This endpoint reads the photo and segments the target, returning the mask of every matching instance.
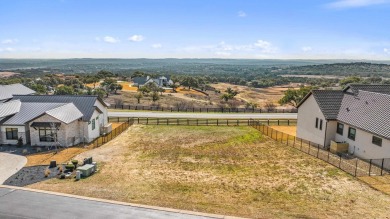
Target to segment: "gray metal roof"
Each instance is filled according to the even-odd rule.
[[[47,111],[64,105],[66,104],[62,103],[26,103],[22,102],[20,109],[20,111],[8,119],[7,120],[3,120],[2,124],[5,125],[23,125],[27,122],[43,114]]]
[[[36,92],[25,86],[21,84],[13,84],[9,85],[0,85],[0,100],[12,99],[13,95],[22,95],[35,94]]]
[[[67,104],[62,106],[46,111],[46,115],[47,114],[67,124],[76,120],[82,117],[83,117],[83,115],[73,103],[69,103]]]
[[[337,119],[337,116],[340,108],[344,93],[340,90],[312,90],[301,102],[298,106],[300,106],[311,94],[314,97],[324,116],[327,120],[333,120]]]
[[[96,101],[97,100],[98,100],[104,105],[106,104],[102,101],[96,96],[70,95],[16,95],[15,94],[14,99],[18,99],[23,103],[27,102],[44,103],[73,103],[84,116],[83,117],[83,121],[89,121],[91,118],[95,109],[94,105]]]
[[[344,96],[337,119],[342,122],[352,126],[369,132],[374,134],[385,138],[390,139],[390,95],[383,94],[365,91],[361,91],[356,95],[346,93]]]
[[[133,82],[139,85],[144,85],[149,78],[147,77],[134,77],[132,80]]]
[[[349,89],[351,89],[353,93],[357,94],[360,90],[365,91],[373,92],[378,93],[386,94],[390,94],[390,84],[350,84],[343,90],[346,91]]]
[[[17,113],[18,112],[19,112],[21,106],[21,102],[18,100],[14,100],[4,103],[0,103],[0,118],[12,115]]]

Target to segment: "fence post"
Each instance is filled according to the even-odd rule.
[[[354,174],[355,178],[357,176],[357,172],[358,160],[360,159],[356,158],[355,172]]]
[[[288,142],[289,138],[289,134],[287,134],[287,141],[286,142],[288,147],[289,145],[289,140]]]
[[[227,118],[227,126],[229,126],[229,120]]]
[[[148,126],[148,117],[147,119],[147,123],[146,123]]]
[[[302,152],[302,143],[303,145],[302,140],[301,138],[300,149]]]
[[[239,126],[239,120],[237,118],[237,126]]]
[[[280,124],[280,120],[278,118],[277,122],[278,121],[277,123],[279,127]]]
[[[139,122],[140,118],[138,116],[138,124],[141,123]]]
[[[384,159],[383,157],[381,167],[381,177],[383,174],[384,160]]]
[[[317,157],[318,159],[319,153],[319,145],[318,146]]]
[[[119,122],[119,117],[117,117],[117,122]]]
[[[339,163],[339,167],[341,170],[341,163],[342,157],[340,155]]]
[[[290,120],[288,118],[287,123],[288,121],[288,126],[290,126]]]
[[[369,177],[371,173],[372,160],[371,158],[370,160],[369,173]]]

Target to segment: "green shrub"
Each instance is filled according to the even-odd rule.
[[[68,164],[64,167],[68,170],[73,171],[75,167],[76,166],[72,164]]]
[[[78,160],[71,160],[71,162],[76,168],[78,164]]]

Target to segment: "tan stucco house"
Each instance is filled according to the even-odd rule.
[[[313,90],[299,103],[298,108],[297,137],[316,143],[326,148],[330,147],[332,140],[336,143],[348,143],[348,153],[366,159],[375,159],[390,158],[390,85],[374,85],[352,84],[342,90]]]
[[[107,106],[98,96],[68,95],[14,95],[12,99],[4,103],[0,103],[0,144],[8,144],[15,145],[21,140],[25,144],[33,146],[55,146],[69,147],[84,142],[91,142],[102,134],[102,131],[109,129],[107,114]]]

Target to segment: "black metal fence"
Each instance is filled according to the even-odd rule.
[[[176,112],[186,112],[209,113],[297,113],[297,109],[275,109],[255,108],[220,108],[215,107],[205,108],[195,108],[197,107],[189,108],[166,107],[158,106],[154,106],[132,105],[112,105],[108,108],[112,109],[135,110],[155,111]]]
[[[250,126],[251,126],[259,131],[275,140],[285,144],[326,162],[354,176],[366,176],[381,175],[390,174],[390,158],[378,159],[364,159],[358,158],[354,156],[342,154],[336,154],[332,153],[328,150],[325,150],[322,145],[317,144],[282,132],[274,129],[265,124],[260,120],[249,120]]]
[[[109,122],[125,122],[132,121],[136,124],[155,125],[175,125],[198,126],[248,126],[252,123],[250,119],[207,119],[185,118],[144,118],[138,117],[140,118],[126,117],[109,117]],[[285,126],[296,125],[296,120],[290,119],[266,119],[262,120],[258,120],[265,124],[279,126]]]

